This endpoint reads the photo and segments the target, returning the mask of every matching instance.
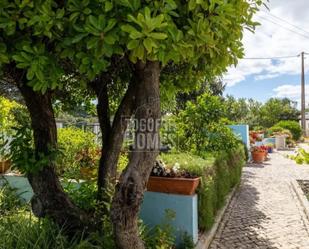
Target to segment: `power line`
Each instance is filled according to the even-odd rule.
[[[282,28],[287,30],[293,33],[297,34],[306,38],[309,39],[309,36],[307,36],[303,34],[291,29],[284,26],[278,23],[273,21],[273,20],[268,19],[265,17],[263,17],[263,20],[265,20],[274,24],[281,27]]]
[[[274,15],[269,12],[262,10],[261,11],[263,12],[274,18],[279,20],[291,26],[304,32],[308,34],[309,36],[309,32],[306,30],[300,27],[295,25],[296,24],[291,23],[284,19],[280,17]]]

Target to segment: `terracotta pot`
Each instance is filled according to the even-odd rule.
[[[0,174],[2,174],[6,172],[11,166],[11,162],[8,160],[4,161],[0,161]]]
[[[148,181],[147,188],[148,191],[175,194],[188,195],[192,195],[196,192],[195,191],[199,184],[200,178],[179,178],[161,177],[151,176]]]
[[[252,158],[255,163],[262,163],[265,159],[266,154],[264,153],[266,152],[262,151],[260,152],[252,152],[251,155],[252,153]]]

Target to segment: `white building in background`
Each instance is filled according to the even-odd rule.
[[[309,112],[306,112],[305,116],[306,122],[306,126],[305,124],[306,130],[306,136],[309,136]],[[301,115],[299,118],[299,123],[301,127]]]

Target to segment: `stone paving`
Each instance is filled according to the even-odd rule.
[[[309,165],[297,165],[291,160],[284,157],[281,152],[271,154],[270,160],[261,165],[255,164],[250,164],[244,168],[241,186],[230,204],[214,239],[210,246],[211,249],[237,249],[248,248],[273,249],[277,248],[296,249],[309,249],[309,222],[290,184],[292,179],[309,179]]]

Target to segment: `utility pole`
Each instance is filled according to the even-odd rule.
[[[306,135],[306,119],[305,102],[305,79],[304,62],[304,52],[302,52],[301,55],[301,124],[303,131],[304,135]]]

